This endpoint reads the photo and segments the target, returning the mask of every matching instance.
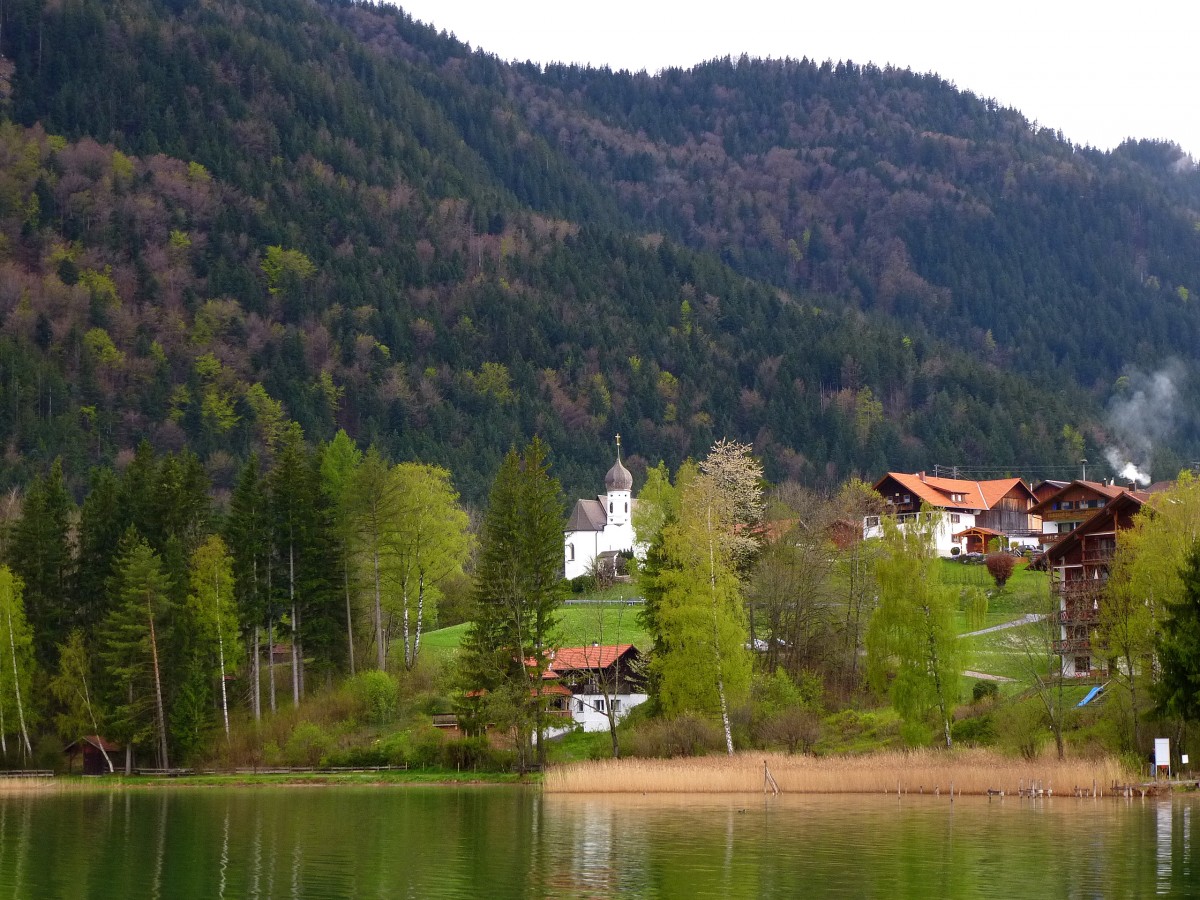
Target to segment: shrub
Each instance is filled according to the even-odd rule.
[[[821,736],[821,718],[815,710],[802,706],[794,706],[783,710],[765,721],[760,730],[761,737],[768,742],[783,745],[789,754],[794,754],[798,751],[809,753]]]
[[[952,739],[956,745],[977,746],[990,746],[996,741],[996,730],[992,715],[988,713],[980,716],[975,716],[957,721],[952,724]]]
[[[596,580],[594,576],[589,574],[585,574],[576,577],[568,581],[570,592],[574,594],[581,594],[591,592],[596,589]]]
[[[999,687],[996,682],[983,680],[976,681],[972,689],[972,701],[975,703],[980,703],[986,700],[995,700],[999,695]]]
[[[510,752],[498,750],[492,747],[486,737],[481,736],[447,741],[442,749],[442,759],[445,766],[460,771],[487,771],[494,772],[511,770],[515,762],[515,755]]]
[[[288,740],[284,753],[289,765],[315,767],[321,765],[323,759],[331,750],[332,742],[330,738],[319,725],[311,722],[302,722],[296,726]]]
[[[1012,574],[1015,564],[1014,558],[1009,554],[1001,552],[995,552],[987,555],[986,564],[988,570],[999,588],[1003,588],[1005,584]]]
[[[724,739],[721,730],[714,724],[695,715],[686,713],[671,719],[665,719],[649,722],[633,731],[630,741],[633,756],[662,757],[697,756],[723,747]]]
[[[347,686],[359,706],[361,713],[369,724],[377,726],[387,725],[394,718],[397,706],[398,690],[396,680],[385,672],[378,670],[371,670],[358,674],[348,681]]]

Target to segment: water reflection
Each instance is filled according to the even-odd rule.
[[[748,898],[771,897],[1112,897],[1200,895],[1191,853],[1194,800],[1005,800],[872,797],[544,797],[532,790],[500,788],[410,788],[186,789],[0,797],[0,895],[22,897],[247,897],[258,898],[363,897]]]

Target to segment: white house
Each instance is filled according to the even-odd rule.
[[[631,710],[648,699],[641,655],[632,644],[610,645],[593,644],[585,647],[562,648],[555,652],[543,676],[557,681],[570,690],[570,709],[572,720],[586,731],[605,731],[609,729],[608,713],[610,708],[618,721]]]
[[[636,501],[632,497],[633,477],[620,460],[620,440],[617,436],[617,460],[605,477],[606,493],[591,499],[579,499],[574,506],[564,532],[564,576],[569,580],[589,573],[595,560],[604,553],[633,552],[637,558],[644,558],[646,548],[636,543],[632,515]]]
[[[1036,546],[1041,530],[1041,519],[1029,513],[1037,500],[1030,488],[1019,478],[978,481],[930,476],[923,472],[913,474],[889,472],[874,485],[901,526],[919,516],[922,505],[940,515],[933,537],[937,553],[943,557],[963,552],[986,552],[990,537],[1004,538],[1010,546],[1016,544]],[[869,516],[864,521],[863,538],[878,537],[883,533],[879,516]]]

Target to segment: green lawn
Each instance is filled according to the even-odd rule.
[[[559,641],[562,646],[582,646],[597,642],[605,644],[632,643],[642,650],[650,648],[650,637],[638,621],[638,614],[642,608],[640,604],[632,605],[621,602],[588,603],[564,604],[559,613]],[[469,626],[465,623],[428,632],[422,636],[422,649],[435,657],[448,658],[456,654]]]

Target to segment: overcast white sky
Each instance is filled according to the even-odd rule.
[[[1019,110],[1030,119],[1063,132],[1070,141],[1109,150],[1127,137],[1172,139],[1200,162],[1200,2],[1193,0],[1147,0],[1118,3],[1108,0],[1009,0],[1003,3],[960,0],[773,2],[766,0],[605,0],[589,3],[553,0],[410,0],[399,3],[407,12],[505,60],[568,61],[654,72],[669,66],[689,66],[717,56],[801,57],[887,64],[936,73],[961,88]]]

